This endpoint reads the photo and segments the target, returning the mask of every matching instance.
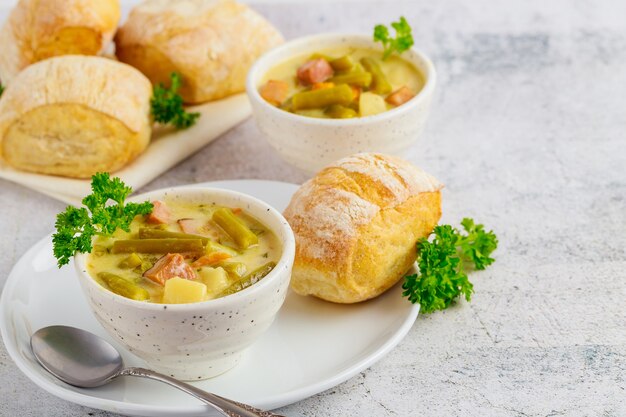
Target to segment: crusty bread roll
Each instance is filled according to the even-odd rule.
[[[319,172],[315,177],[303,184],[293,197],[284,214],[294,232],[296,239],[296,254],[291,283],[292,289],[300,295],[312,295],[336,303],[355,303],[378,296],[401,279],[416,259],[416,242],[430,233],[441,216],[440,184],[436,179],[401,159],[380,154],[364,153],[343,159]]]
[[[199,103],[217,99],[236,93],[244,91],[246,74],[251,65],[263,52],[283,41],[281,34],[262,17],[247,7],[230,0],[147,0],[132,10],[128,19],[116,35],[116,53],[119,60],[134,66],[143,72],[154,84],[161,83],[169,85],[170,73],[175,72],[182,74],[183,84],[179,92],[186,103]]]
[[[0,54],[0,81],[6,85],[25,67],[35,62],[55,56],[72,54],[87,55],[96,55],[102,52],[111,41],[120,19],[120,7],[119,0],[20,0],[0,31],[0,43],[2,50]]]
[[[32,65],[23,70],[7,88],[0,99],[0,154],[6,162],[18,169],[40,173],[80,178],[86,178],[100,171],[114,171],[122,167],[145,149],[149,142],[151,133],[150,102],[153,87],[145,76],[131,66],[101,57],[68,55],[48,59]]]

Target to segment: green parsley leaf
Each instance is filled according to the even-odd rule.
[[[468,218],[464,218],[461,223],[467,235],[460,238],[458,244],[465,258],[471,260],[476,270],[483,270],[488,266],[492,264],[495,260],[489,256],[497,247],[498,242],[496,236],[493,231],[485,232],[482,224],[476,225],[472,219]]]
[[[433,231],[434,238],[430,241],[426,238],[421,239],[417,244],[419,273],[406,276],[403,285],[403,296],[407,296],[412,304],[420,303],[422,313],[428,313],[446,308],[460,296],[464,296],[467,301],[471,301],[471,296],[474,291],[465,271],[466,266],[472,266],[476,269],[482,270],[495,261],[490,255],[497,247],[498,241],[493,231],[486,232],[483,225],[474,223],[471,218],[464,218],[461,223],[465,234],[449,225],[436,226]]]
[[[153,88],[153,96],[151,100],[151,111],[155,121],[164,124],[170,123],[178,129],[185,129],[195,124],[201,113],[190,113],[185,110],[183,106],[183,99],[177,92],[181,85],[181,76],[175,72],[171,74],[170,89],[166,88],[162,83]]]
[[[68,263],[76,252],[89,253],[92,249],[92,238],[96,235],[111,236],[118,228],[129,232],[131,223],[135,216],[149,214],[154,206],[149,202],[125,204],[125,199],[132,192],[132,188],[127,186],[118,178],[110,178],[109,173],[98,173],[93,176],[91,185],[92,193],[84,198],[82,202],[85,207],[80,208],[68,206],[64,212],[58,214],[55,225],[57,231],[53,236],[53,253],[57,261],[59,268]]]
[[[1,97],[3,93],[5,88],[4,87],[1,82],[0,84],[0,97]]]
[[[387,27],[383,25],[376,25],[374,29],[373,38],[374,42],[381,42],[384,48],[383,55],[383,60],[386,60],[394,51],[400,54],[411,47],[414,43],[412,35],[412,28],[404,17],[400,17],[400,21],[391,23],[391,27],[395,30],[396,34],[395,38],[390,37],[389,31]]]

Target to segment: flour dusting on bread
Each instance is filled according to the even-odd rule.
[[[179,0],[175,1],[169,0],[151,0],[138,4],[135,9],[142,12],[158,14],[167,11],[171,12],[175,14],[189,18],[195,17],[204,12],[213,8],[221,2],[225,0]]]
[[[313,195],[315,188],[313,181],[308,181],[298,191],[284,215],[292,218],[291,227],[304,228],[311,230],[312,234],[301,235],[301,247],[303,251],[302,255],[315,259],[322,259],[328,257],[335,257],[342,247],[336,243],[354,237],[358,226],[368,223],[381,210],[378,206],[367,201],[353,193],[334,188],[329,188],[323,193]]]
[[[333,166],[347,171],[368,176],[371,180],[376,182],[387,188],[394,197],[391,203],[395,205],[402,203],[412,195],[424,192],[431,192],[439,190],[444,186],[433,177],[422,170],[401,159],[385,155],[374,153],[360,153],[337,161]]]

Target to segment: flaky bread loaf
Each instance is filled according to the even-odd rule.
[[[40,173],[80,178],[86,178],[100,171],[116,171],[140,154],[149,143],[151,131],[150,102],[152,87],[148,79],[131,66],[104,58],[89,56],[61,56],[39,62],[28,67],[17,76],[5,91],[0,99],[0,155],[9,164],[18,169]]]
[[[120,19],[120,7],[119,0],[20,0],[11,12],[10,16],[0,31],[0,82],[6,85],[25,67],[35,62],[55,56],[72,54],[83,55],[96,55],[101,53],[111,41]]]
[[[436,179],[401,159],[380,154],[364,153],[343,159],[319,172],[315,177],[303,184],[293,197],[284,214],[295,234],[297,247],[291,285],[295,292],[302,295],[312,295],[336,303],[355,303],[375,297],[391,287],[407,272],[416,259],[416,242],[430,233],[441,216],[440,184]]]
[[[217,99],[236,93],[244,91],[246,74],[253,62],[265,51],[283,41],[279,32],[263,18],[246,6],[230,0],[148,0],[135,7],[131,12],[128,19],[115,36],[117,58],[139,69],[155,84],[160,83],[169,84],[170,74],[175,71],[182,75],[183,84],[179,92],[186,103],[199,103]]]

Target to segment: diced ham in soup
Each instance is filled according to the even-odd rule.
[[[167,224],[170,220],[170,215],[171,217],[170,211],[165,203],[157,200],[152,202],[154,207],[152,213],[148,214],[147,222],[153,224]]]
[[[332,77],[334,72],[329,63],[324,59],[320,58],[318,59],[310,60],[298,68],[297,73],[298,79],[304,84],[308,84],[321,83]]]
[[[192,280],[196,278],[196,274],[193,268],[187,263],[181,254],[175,253],[177,254],[168,254],[162,257],[153,266],[142,275],[160,285],[164,285],[167,280],[174,277],[178,277]]]

